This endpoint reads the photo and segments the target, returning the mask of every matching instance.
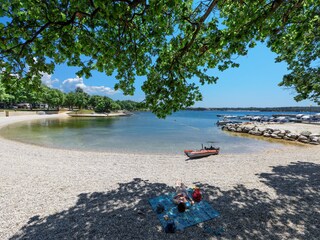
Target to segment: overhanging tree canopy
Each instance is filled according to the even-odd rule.
[[[216,82],[217,78],[206,74],[206,69],[218,67],[221,71],[239,65],[232,59],[237,55],[246,55],[249,47],[254,47],[257,41],[266,41],[269,48],[278,54],[277,61],[287,61],[290,72],[279,85],[296,87],[297,92],[296,101],[308,98],[319,103],[320,90],[318,61],[320,53],[319,40],[320,15],[319,0],[270,0],[225,0],[203,1],[195,3],[189,0],[80,0],[76,1],[62,0],[51,1],[33,0],[1,0],[0,18],[1,16],[0,63],[3,77],[7,82],[13,77],[12,73],[19,75],[23,79],[38,83],[42,72],[53,73],[55,64],[66,63],[71,66],[80,66],[79,76],[90,77],[93,69],[110,75],[116,71],[118,82],[115,87],[121,89],[126,94],[133,94],[135,76],[147,76],[142,88],[146,95],[145,102],[152,111],[162,117],[203,99],[197,85]],[[198,84],[194,83],[193,78],[198,79]]]

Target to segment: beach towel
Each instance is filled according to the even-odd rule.
[[[176,230],[183,230],[183,229],[197,224],[203,222],[210,220],[219,216],[219,213],[215,210],[212,207],[208,202],[204,201],[197,202],[192,206],[182,213],[178,212],[176,203],[175,205],[172,200],[176,193],[168,193],[170,194],[162,195],[148,200],[153,210],[157,215],[164,230],[168,223],[174,222]],[[163,211],[156,211],[159,210],[159,206],[163,206]]]

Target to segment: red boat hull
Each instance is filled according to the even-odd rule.
[[[216,155],[220,152],[219,151],[218,149],[214,150],[207,150],[203,149],[201,150],[184,150],[184,153],[190,158],[197,158],[206,157],[212,155]]]

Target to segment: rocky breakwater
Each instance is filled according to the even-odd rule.
[[[257,136],[266,137],[277,139],[281,139],[289,141],[297,141],[303,143],[309,144],[318,145],[320,144],[320,134],[316,133],[313,133],[309,131],[303,131],[299,133],[295,132],[292,132],[288,130],[280,129],[269,127],[264,127],[263,125],[259,125],[248,123],[245,123],[241,124],[226,124],[226,125],[222,127],[222,130],[241,133],[245,133]]]

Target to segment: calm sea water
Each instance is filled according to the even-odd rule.
[[[107,118],[78,118],[56,119],[45,119],[14,124],[1,129],[0,134],[6,138],[33,144],[56,148],[114,152],[153,153],[182,154],[184,149],[197,149],[201,148],[201,144],[219,146],[221,149],[221,153],[242,153],[255,152],[271,148],[282,148],[282,144],[245,137],[234,136],[219,129],[215,124],[219,120],[216,114],[239,115],[271,115],[276,113],[270,112],[266,113],[258,112],[233,112],[211,111],[181,111],[170,116],[165,119],[159,119],[151,113],[147,112],[139,112],[129,117]]]

